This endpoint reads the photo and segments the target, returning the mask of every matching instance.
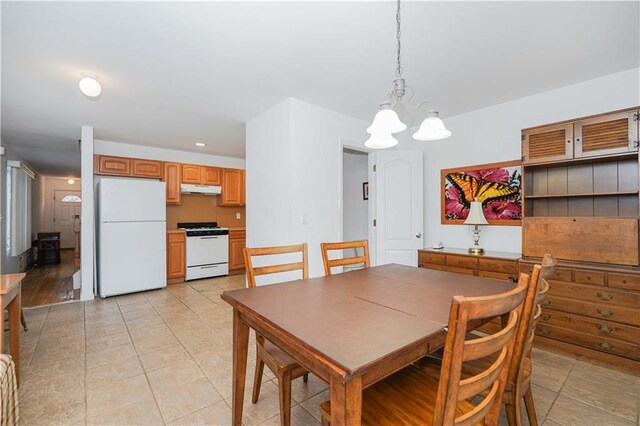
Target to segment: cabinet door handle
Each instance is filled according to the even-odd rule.
[[[548,328],[544,327],[542,327],[541,329],[540,327],[539,333],[544,336],[549,336],[552,332],[552,330]]]
[[[543,313],[541,316],[542,320],[547,321],[550,319],[551,319],[551,315],[547,313]]]
[[[603,349],[609,351],[613,350],[615,348],[614,345],[608,344],[610,343],[602,342],[598,342],[598,346]]]
[[[545,300],[540,304],[543,306],[549,306],[551,305],[551,301],[547,300]]]
[[[614,333],[615,329],[606,325],[598,324],[597,323],[596,327],[601,333],[609,335],[610,334]]]
[[[604,301],[609,301],[613,299],[614,297],[614,296],[608,293],[597,292],[596,295],[598,298]]]
[[[601,316],[605,318],[611,318],[614,314],[614,312],[609,310],[610,311],[605,311],[601,309],[597,309],[597,313]]]

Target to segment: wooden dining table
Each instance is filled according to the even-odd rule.
[[[232,424],[241,426],[246,375],[249,329],[254,329],[290,355],[301,365],[329,384],[331,405],[331,425],[360,425],[363,389],[421,358],[443,345],[451,302],[455,295],[486,296],[503,292],[513,288],[514,283],[479,277],[391,264],[329,276],[224,292],[220,297],[233,307],[233,345]]]
[[[0,275],[0,304],[3,313],[5,309],[8,311],[9,335],[10,354],[15,365],[16,378],[18,383],[20,382],[20,330],[21,308],[21,283],[26,275],[25,273],[16,273],[12,274],[6,274]],[[4,352],[4,330],[0,335],[0,352]]]

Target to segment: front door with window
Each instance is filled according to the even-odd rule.
[[[73,248],[75,244],[74,224],[76,216],[79,217],[81,209],[81,199],[79,191],[56,190],[54,193],[54,213],[53,222],[55,231],[60,233],[61,243],[60,241],[61,248]]]

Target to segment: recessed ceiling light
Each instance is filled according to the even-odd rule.
[[[71,178],[69,179],[68,180],[68,184],[73,185],[75,182],[75,180]]]
[[[97,76],[87,73],[82,73],[83,77],[79,83],[79,87],[82,93],[86,96],[90,98],[95,98],[100,96],[102,90]]]
[[[199,147],[204,147],[207,145],[204,143],[200,142],[196,142],[195,145]]]

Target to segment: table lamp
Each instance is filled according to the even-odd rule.
[[[474,246],[468,249],[470,254],[480,255],[484,253],[484,249],[479,246],[479,237],[480,232],[479,225],[487,225],[488,223],[483,213],[482,207],[482,203],[477,201],[478,200],[471,202],[470,210],[468,217],[464,223],[468,225],[474,225],[473,236]]]

